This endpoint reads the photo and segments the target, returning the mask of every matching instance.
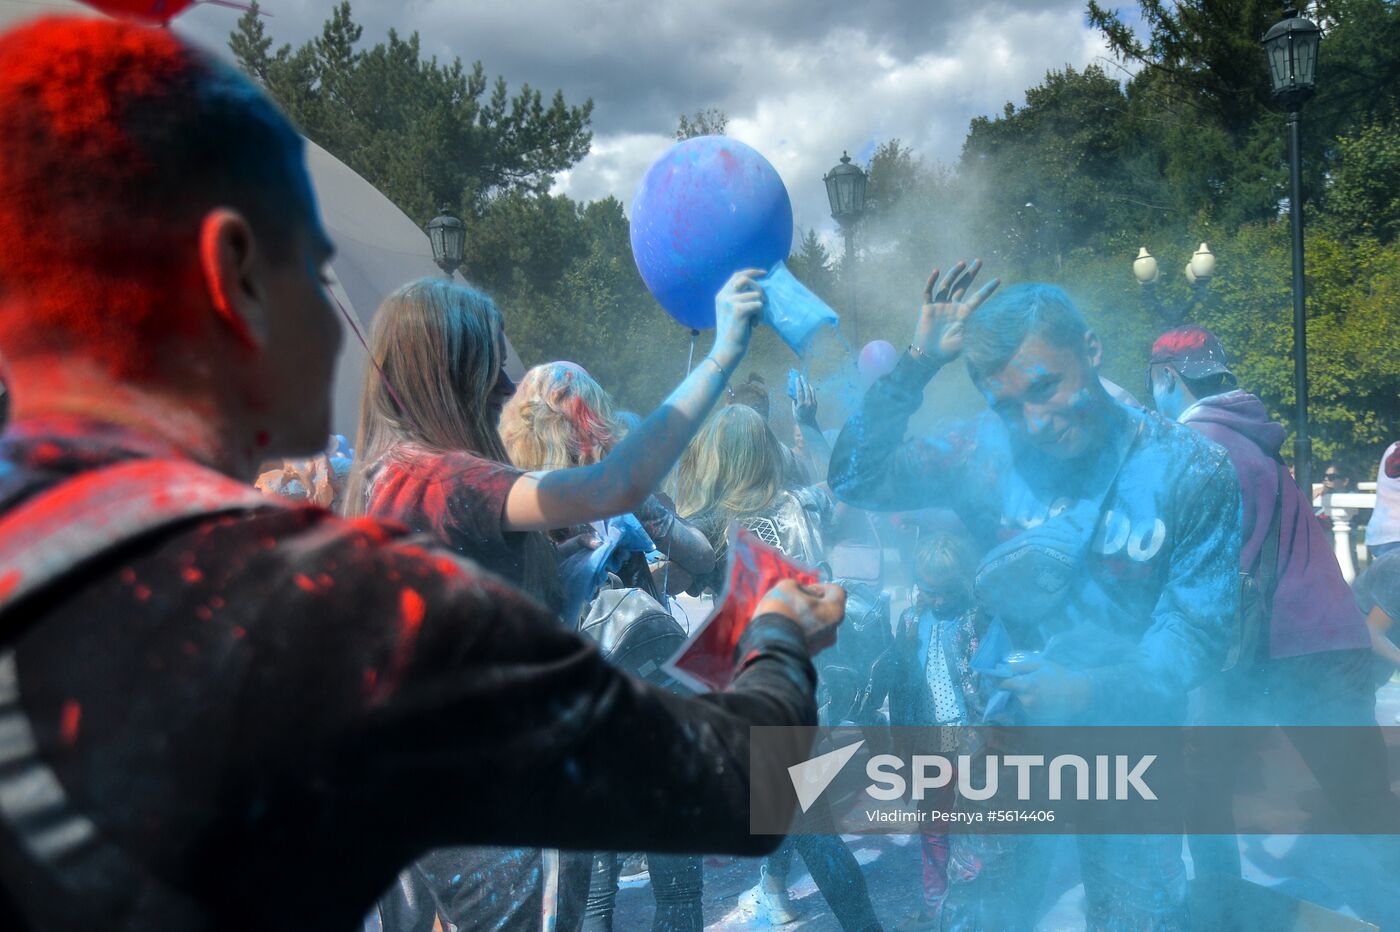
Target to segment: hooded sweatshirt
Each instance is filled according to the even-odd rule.
[[[1335,558],[1330,535],[1313,517],[1311,506],[1296,483],[1285,482],[1282,490],[1277,585],[1272,607],[1269,646],[1272,659],[1344,649],[1370,649],[1369,634]],[[1180,421],[1226,449],[1239,477],[1243,507],[1243,542],[1240,565],[1247,572],[1254,570],[1270,525],[1279,483],[1279,451],[1286,433],[1283,427],[1270,419],[1263,403],[1255,395],[1237,390],[1199,400],[1181,415]]]

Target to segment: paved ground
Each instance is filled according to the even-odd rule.
[[[1380,876],[1365,849],[1350,840],[1329,836],[1255,836],[1243,840],[1240,847],[1245,861],[1245,879],[1347,915],[1359,916],[1388,929],[1400,929],[1400,878]],[[850,836],[846,837],[863,869],[878,918],[888,930],[916,907],[921,869],[918,846],[907,836]],[[760,930],[772,928],[757,906],[758,861],[714,857],[707,859],[704,898],[707,929]],[[1082,888],[1069,844],[1061,845],[1046,900],[1049,906],[1038,928],[1055,932],[1082,928]],[[797,922],[783,928],[811,932],[840,929],[798,857],[793,863],[791,897],[801,913]],[[618,897],[617,930],[649,930],[653,903],[645,879],[624,886]],[[1393,726],[1400,711],[1400,681],[1393,680],[1378,694],[1377,721]],[[1387,839],[1386,844],[1400,845],[1400,839]]]

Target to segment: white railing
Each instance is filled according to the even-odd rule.
[[[1364,544],[1354,544],[1352,539],[1353,521],[1358,512],[1375,508],[1376,484],[1372,482],[1358,483],[1357,492],[1324,492],[1313,500],[1331,518],[1334,537],[1334,550],[1344,577],[1348,583],[1353,582],[1358,572],[1358,564],[1363,566],[1370,560]]]

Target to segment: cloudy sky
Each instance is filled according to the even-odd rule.
[[[426,54],[482,61],[489,75],[503,75],[513,87],[524,81],[549,93],[561,87],[569,101],[595,100],[593,152],[558,181],[557,189],[584,200],[614,194],[627,205],[647,167],[671,142],[679,114],[716,106],[729,115],[729,134],[757,148],[778,168],[792,195],[798,228],[832,229],[821,178],[845,150],[863,161],[878,142],[898,137],[926,158],[954,161],[972,116],[997,112],[1051,69],[1104,60],[1104,43],[1085,23],[1083,0],[989,0],[978,4],[943,0],[462,0],[358,0],[353,9],[367,40],[378,41],[391,28],[420,33]],[[268,30],[276,41],[302,42],[317,32],[332,6],[331,0],[265,0]],[[222,47],[239,13],[204,4],[178,17],[178,31],[206,44]],[[65,0],[0,0],[0,19],[66,5]]]

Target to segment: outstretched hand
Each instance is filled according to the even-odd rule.
[[[805,425],[813,427],[817,426],[817,418],[818,402],[816,393],[814,389],[805,377],[798,375],[796,380],[795,389],[796,394],[792,401],[794,421],[798,426]]]
[[[734,273],[717,294],[715,300],[716,322],[716,338],[710,356],[726,371],[732,370],[746,354],[752,332],[764,306],[765,294],[756,280],[766,274],[763,269],[748,269]]]
[[[912,345],[916,351],[938,365],[943,365],[955,359],[962,351],[964,323],[968,315],[984,302],[999,286],[999,279],[992,279],[970,298],[964,299],[982,265],[979,258],[970,264],[960,261],[952,269],[939,288],[940,270],[933,270],[923,291],[923,302]]]
[[[755,616],[770,613],[780,614],[794,621],[802,628],[809,651],[813,656],[835,643],[837,628],[844,618],[847,595],[844,589],[837,585],[829,583],[804,586],[789,578],[777,584],[759,603],[755,610]]]

